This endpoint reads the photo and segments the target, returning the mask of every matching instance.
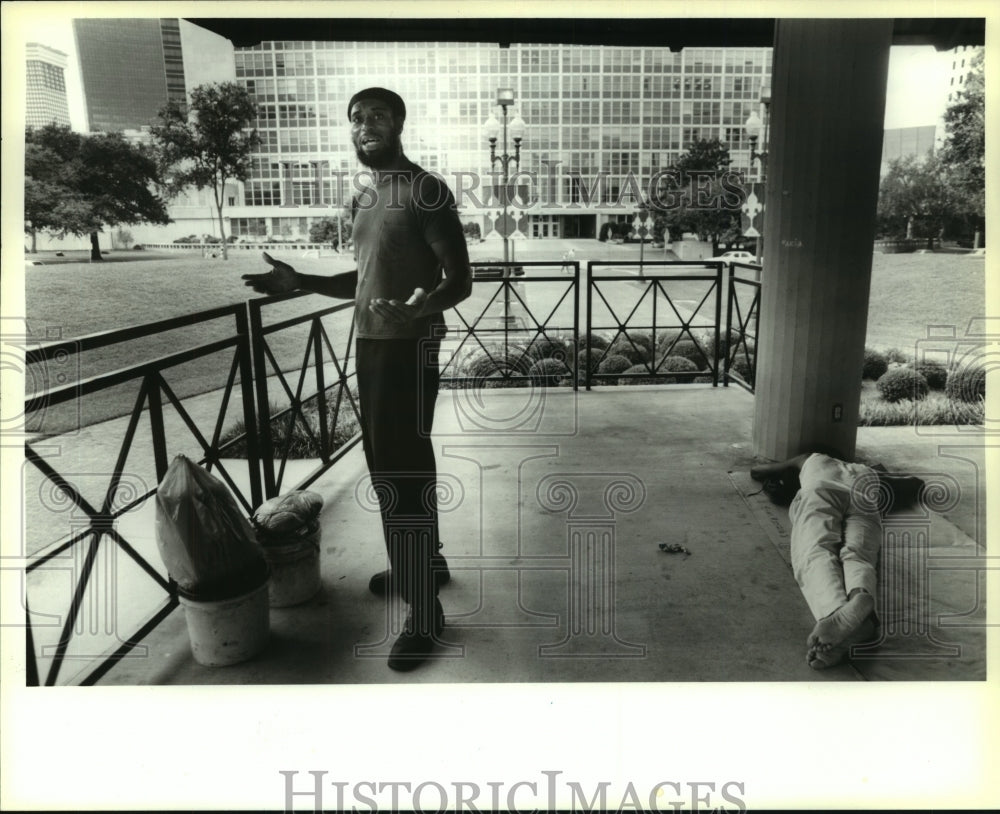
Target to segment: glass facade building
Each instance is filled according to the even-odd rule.
[[[678,158],[695,139],[719,138],[730,147],[734,170],[749,170],[750,150],[742,125],[752,111],[761,112],[761,90],[770,84],[771,48],[689,48],[675,53],[666,48],[523,44],[506,48],[480,43],[267,42],[235,50],[236,79],[250,90],[260,107],[256,125],[262,138],[251,173],[231,214],[234,234],[306,237],[310,222],[334,212],[350,199],[352,175],[360,169],[349,140],[346,105],[355,91],[376,84],[397,90],[408,106],[402,144],[411,160],[444,176],[458,197],[464,220],[478,220],[489,207],[490,159],[482,124],[492,115],[501,116],[495,100],[497,88],[513,88],[516,100],[508,116],[520,115],[528,125],[521,149],[520,170],[532,174],[531,191],[537,203],[531,211],[527,237],[594,237],[602,222],[633,217],[637,190],[646,190],[651,178]]]
[[[65,70],[67,66],[67,55],[60,51],[35,43],[28,43],[26,49],[26,125],[30,127],[42,127],[51,123],[69,126],[70,122],[65,81]]]
[[[95,18],[73,20],[74,35],[78,52],[90,131],[108,131],[137,130],[154,122],[159,110],[170,100],[186,102],[183,58],[178,19],[105,19]]]

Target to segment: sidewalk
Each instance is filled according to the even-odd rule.
[[[818,673],[805,666],[803,642],[813,622],[791,575],[782,527],[788,519],[748,487],[752,398],[742,390],[693,386],[606,388],[587,393],[556,391],[548,397],[538,431],[500,434],[470,427],[468,407],[453,390],[442,394],[435,432],[443,498],[442,535],[455,579],[442,594],[448,618],[447,638],[457,646],[435,663],[404,677],[385,669],[386,631],[400,620],[387,617],[385,603],[367,593],[368,576],[385,566],[377,515],[357,502],[358,488],[366,479],[362,453],[355,449],[311,488],[324,496],[321,594],[301,607],[272,610],[272,643],[259,659],[222,670],[199,667],[190,657],[182,614],[176,611],[147,641],[148,655],[120,663],[102,684],[197,684],[652,681],[813,681],[874,679],[982,679],[985,667],[981,609],[976,608],[976,572],[934,570],[930,606],[908,609],[923,614],[937,642],[960,648],[960,655],[887,658],[888,649],[861,663]],[[613,604],[574,657],[572,557],[575,536],[601,530],[614,558],[590,562],[611,581]],[[927,551],[935,556],[960,555],[963,564],[977,547],[946,518],[934,517]],[[900,437],[893,448],[896,460],[938,467],[921,440]],[[496,416],[518,415],[525,393],[492,390],[489,399]],[[658,550],[658,542],[679,542],[690,554],[670,555]],[[966,483],[968,466],[955,461],[951,470]],[[954,627],[955,616],[971,611],[963,627]]]

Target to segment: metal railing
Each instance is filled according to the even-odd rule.
[[[732,382],[754,393],[757,365],[757,326],[759,317],[761,284],[760,280],[761,268],[757,265],[735,262],[730,267],[728,282],[725,365],[723,378],[725,387]],[[744,272],[750,272],[752,276],[742,276]]]
[[[74,481],[76,473],[64,471],[43,453],[52,439],[39,435],[25,441],[26,460],[75,512],[70,533],[28,552],[27,579],[52,569],[66,570],[66,558],[72,558],[73,587],[56,642],[37,629],[26,597],[28,684],[55,685],[60,679],[74,636],[80,633],[82,610],[92,599],[101,552],[122,553],[153,581],[162,600],[124,638],[114,631],[114,643],[88,659],[100,662],[78,682],[91,685],[125,657],[178,605],[176,585],[119,530],[119,520],[152,497],[179,445],[169,437],[176,429],[186,429],[198,463],[218,472],[248,514],[263,500],[285,490],[288,461],[302,452],[294,449],[295,428],[318,463],[290,488],[307,488],[360,441],[353,361],[353,301],[342,301],[317,310],[293,313],[307,294],[269,297],[140,326],[38,345],[25,352],[27,366],[43,368],[54,360],[222,320],[234,320],[222,338],[32,394],[25,399],[26,417],[127,385],[137,388],[123,419],[122,442],[94,501]],[[493,377],[500,386],[572,384],[618,379],[691,381],[703,376],[713,384],[735,382],[752,391],[760,282],[740,277],[731,265],[725,293],[723,264],[716,262],[648,262],[636,274],[600,274],[601,270],[636,266],[635,262],[590,262],[587,267],[585,325],[581,325],[581,264],[575,262],[475,263],[474,270],[501,267],[500,275],[476,274],[472,297],[449,313],[441,350],[442,384],[458,388]],[[187,365],[217,365],[212,355],[232,351],[219,404],[196,410],[168,382],[163,373]],[[648,357],[639,371],[599,372],[599,364],[617,349],[632,350],[635,358]],[[129,454],[138,447],[141,426],[150,446],[148,482],[124,484],[136,471]],[[682,352],[704,360],[699,370],[669,370],[666,366]],[[228,460],[245,456],[245,483],[237,483]],[[226,425],[234,395],[240,397],[237,422]],[[610,332],[605,348],[594,345],[601,331]],[[594,318],[597,302],[607,308],[607,319]],[[52,658],[43,678],[38,657]],[[727,300],[724,331],[722,321],[722,296]],[[696,273],[669,273],[682,266]],[[174,409],[168,422],[164,405]],[[648,347],[639,337],[648,332]]]
[[[358,422],[360,415],[356,396],[349,383],[357,377],[352,368],[353,321],[354,301],[343,301],[317,311],[296,315],[268,325],[264,325],[264,314],[282,303],[308,296],[302,292],[285,295],[252,299],[247,302],[251,329],[255,387],[258,413],[261,417],[258,429],[265,495],[269,498],[281,493],[288,462],[298,439],[305,442],[311,456],[319,459],[319,464],[291,488],[304,490],[361,440],[359,426],[345,438],[345,427]],[[278,360],[274,343],[283,334],[287,340],[297,326],[308,326],[308,332],[298,348],[302,361],[292,368]],[[278,385],[289,405],[272,414],[273,386]],[[337,332],[323,318],[339,316],[343,323]],[[282,359],[293,358],[294,347],[285,347]],[[298,378],[293,388],[289,381],[290,371]],[[334,347],[334,340],[344,343],[339,353]],[[306,393],[310,370],[312,382]]]
[[[577,389],[578,379],[576,367],[580,330],[580,265],[578,261],[560,262],[505,262],[473,263],[474,281],[472,297],[451,310],[449,323],[443,337],[441,377],[445,387],[479,386],[485,379],[494,379],[498,386],[533,384],[547,385],[568,379],[573,389]],[[482,275],[483,270],[498,270],[496,278]],[[538,292],[529,298],[528,291]],[[570,306],[573,314],[564,313]],[[557,364],[548,365],[546,358]]]
[[[198,446],[197,462],[218,472],[248,512],[262,497],[255,437],[251,432],[242,439],[248,448],[248,496],[221,462],[227,444],[220,441],[232,394],[239,389],[245,426],[255,426],[247,312],[243,305],[234,305],[140,326],[40,345],[25,352],[27,370],[58,360],[184,327],[199,326],[219,319],[233,319],[235,329],[224,338],[46,390],[25,398],[25,417],[44,415],[45,411],[124,385],[137,386],[114,463],[107,469],[84,449],[76,457],[65,451],[66,437],[59,436],[60,444],[40,434],[25,441],[25,459],[55,491],[49,494],[39,491],[57,510],[71,515],[69,537],[37,546],[26,538],[25,615],[28,642],[27,667],[28,683],[56,685],[67,659],[92,661],[108,652],[106,642],[102,654],[70,654],[71,642],[87,632],[81,615],[86,605],[113,614],[100,622],[90,621],[90,632],[99,631],[112,638],[114,651],[78,682],[91,685],[141,642],[178,604],[176,585],[115,526],[122,517],[151,499],[168,466],[168,422],[172,433],[183,427],[191,434],[186,443]],[[232,358],[209,440],[190,411],[165,378],[163,373],[231,349]],[[120,595],[116,581],[102,586],[100,578],[117,574],[120,553],[148,576],[163,600],[134,632],[121,636],[116,623]],[[72,583],[68,607],[31,612],[29,581],[69,570]],[[130,461],[130,453],[139,449],[138,438],[141,424],[152,452],[152,460]],[[43,680],[35,646],[41,632],[41,656],[52,658]],[[58,639],[49,643],[41,628],[59,628]],[[177,414],[169,423],[164,414],[165,401]],[[90,498],[80,485],[85,479],[90,485]]]
[[[680,383],[706,378],[716,387],[720,376],[719,356],[723,279],[723,263],[707,261],[650,261],[639,266],[633,261],[590,261],[587,270],[587,295],[585,383],[588,391],[594,383],[628,381],[656,383],[672,381]],[[635,269],[635,274],[600,274],[601,269]],[[594,314],[595,303],[602,304],[608,313],[603,318]],[[695,273],[668,273],[672,269],[694,269]],[[624,357],[631,363],[627,369],[618,358]]]

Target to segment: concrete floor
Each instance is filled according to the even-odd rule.
[[[487,682],[847,681],[886,678],[983,679],[985,654],[974,573],[934,584],[953,615],[965,612],[968,626],[932,635],[962,644],[959,655],[927,648],[924,659],[868,660],[817,673],[806,666],[804,641],[813,623],[787,563],[787,516],[750,491],[752,396],[737,388],[692,385],[669,387],[610,387],[577,394],[565,389],[492,391],[482,404],[471,404],[458,393],[442,393],[435,426],[442,494],[441,529],[454,579],[441,592],[448,642],[429,663],[408,674],[394,673],[384,663],[400,613],[366,591],[370,574],[386,566],[378,516],[361,504],[366,477],[361,449],[357,447],[311,488],[324,496],[321,551],[322,589],[314,599],[297,607],[271,610],[271,639],[266,649],[251,661],[224,668],[201,667],[192,658],[183,612],[176,611],[146,639],[147,656],[125,659],[101,680],[102,685],[331,684]],[[934,539],[969,557],[977,547],[954,522],[938,517]],[[658,543],[677,543],[690,553],[663,553]],[[926,455],[912,443],[909,458],[899,451],[896,462]],[[964,518],[976,516],[976,495]]]

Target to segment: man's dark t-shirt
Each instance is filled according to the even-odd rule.
[[[433,242],[465,240],[454,197],[444,181],[408,161],[407,166],[384,177],[361,190],[355,197],[353,234],[358,270],[355,320],[358,338],[370,339],[412,338],[429,336],[434,325],[445,324],[440,313],[404,324],[390,323],[368,309],[372,298],[394,299],[405,302],[418,286],[431,293],[442,280],[442,268],[431,246]]]

